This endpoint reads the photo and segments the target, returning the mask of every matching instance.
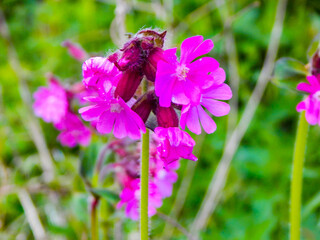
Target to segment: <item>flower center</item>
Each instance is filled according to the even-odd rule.
[[[180,81],[185,81],[187,74],[188,73],[190,69],[188,67],[187,68],[185,64],[180,64],[182,65],[178,65],[176,69],[176,75]]]
[[[313,99],[319,101],[320,101],[320,90],[318,91],[313,94]]]
[[[110,106],[110,112],[115,113],[120,113],[123,109],[123,107],[118,103],[112,103]]]

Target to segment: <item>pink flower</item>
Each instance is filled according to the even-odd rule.
[[[132,219],[134,220],[138,220],[139,218],[140,193],[140,179],[132,179],[132,180],[128,182],[122,191],[120,195],[120,201],[117,205],[117,208],[120,208],[125,205],[125,213],[127,217]],[[157,191],[157,187],[154,183],[150,181],[149,184],[149,190],[148,209],[148,213],[149,217],[153,216],[156,212],[156,208],[158,208],[162,205],[162,201],[161,196]]]
[[[88,54],[84,51],[82,47],[77,44],[74,43],[68,40],[67,40],[62,43],[62,46],[67,48],[70,55],[75,59],[79,61],[84,61],[88,56]]]
[[[94,57],[85,61],[82,66],[83,80],[83,84],[87,87],[91,87],[98,88],[103,87],[106,91],[107,93],[110,89],[111,91],[112,86],[116,86],[121,74],[120,73],[113,63],[110,62],[107,58],[99,57]]]
[[[156,185],[160,194],[164,198],[168,197],[172,195],[173,185],[177,180],[178,178],[178,174],[170,169],[170,168],[159,167],[154,170],[155,174],[154,178],[154,182]]]
[[[297,90],[303,91],[309,93],[308,97],[299,103],[296,108],[298,112],[305,110],[305,114],[307,122],[312,125],[316,125],[316,124],[320,125],[320,75],[315,76],[314,75],[310,76],[306,76],[309,83],[299,83],[297,87]]]
[[[56,128],[61,131],[57,138],[61,143],[62,145],[70,147],[74,147],[78,144],[83,145],[81,146],[86,146],[90,143],[91,137],[91,133],[89,129],[82,122],[79,118],[78,116],[71,112],[67,112],[66,116],[58,123],[54,125]]]
[[[197,157],[192,154],[192,152],[195,142],[189,134],[176,127],[172,127],[166,128],[158,127],[155,129],[155,133],[159,139],[159,145],[157,149],[160,159],[164,162],[165,166],[181,158],[190,159],[188,160],[196,161]]]
[[[211,74],[213,77],[213,85],[206,89],[199,89],[199,93],[197,97],[190,99],[190,103],[188,105],[184,105],[181,112],[180,125],[184,130],[186,125],[192,133],[201,134],[201,129],[200,122],[206,133],[213,133],[216,129],[216,125],[212,118],[206,112],[203,108],[204,107],[213,115],[218,117],[223,116],[228,114],[230,110],[230,106],[224,102],[218,101],[215,99],[222,100],[228,100],[232,97],[232,93],[230,88],[227,84],[223,83],[225,79],[225,74],[223,68],[219,68]]]
[[[184,105],[189,104],[190,99],[197,98],[199,94],[199,89],[207,88],[211,86],[213,76],[208,73],[218,70],[219,64],[215,59],[208,57],[204,57],[196,60],[194,60],[202,55],[207,54],[213,47],[213,42],[210,40],[203,41],[203,36],[194,36],[183,41],[181,48],[181,57],[179,62],[175,55],[177,49],[169,49],[164,52],[164,56],[167,60],[160,60],[158,61],[155,85],[155,93],[159,98],[160,106],[164,107],[168,107],[171,105],[171,101],[174,103]]]
[[[65,115],[68,107],[67,94],[64,88],[60,85],[58,81],[54,76],[50,75],[49,80],[49,87],[41,87],[35,92],[33,96],[35,100],[33,107],[36,116],[40,117],[46,122],[59,123]]]
[[[146,131],[145,126],[142,120],[135,112],[131,110],[125,102],[120,98],[115,99],[113,98],[105,98],[100,96],[98,97],[89,97],[85,99],[89,101],[93,104],[92,105],[79,109],[79,112],[84,120],[89,121],[97,121],[96,126],[98,133],[105,134],[109,133],[113,130],[114,136],[118,138],[122,138],[127,136],[133,139],[140,139],[141,135],[140,131],[144,132]]]

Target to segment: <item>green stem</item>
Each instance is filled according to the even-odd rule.
[[[148,187],[149,165],[149,130],[147,129],[145,134],[143,134],[142,139],[142,144],[141,165],[141,193],[140,212],[140,232],[141,240],[147,240],[148,238]]]
[[[291,185],[291,193],[290,200],[291,198],[290,221],[290,240],[300,240],[300,233],[301,211],[301,198],[302,190],[303,170],[303,166],[304,162],[306,145],[308,130],[308,124],[305,117],[305,112],[303,111],[300,115],[297,132],[294,151],[293,164],[292,176]]]
[[[91,240],[98,240],[98,227],[97,208],[99,201],[99,199],[95,197],[94,198],[91,203],[90,211],[91,223]]]

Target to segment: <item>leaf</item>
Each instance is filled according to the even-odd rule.
[[[98,196],[103,198],[109,202],[113,203],[118,202],[120,198],[119,199],[119,195],[111,191],[106,189],[96,188],[91,188],[90,190],[93,194],[98,195]]]
[[[281,87],[287,88],[296,91],[296,87],[299,82],[301,82],[305,81],[306,77],[308,74],[308,72],[303,63],[295,59],[291,58],[281,58],[276,62],[275,66],[273,79],[272,81]]]
[[[99,151],[99,144],[97,143],[92,143],[85,149],[83,154],[80,158],[80,174],[83,178],[88,179],[89,179],[92,177],[95,164],[97,160]]]
[[[310,61],[317,50],[320,46],[320,34],[318,34],[313,40],[310,45],[307,52],[307,56],[309,61]]]

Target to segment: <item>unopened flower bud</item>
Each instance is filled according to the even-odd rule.
[[[162,59],[163,59],[163,50],[160,48],[156,48],[152,50],[152,51],[149,55],[148,59],[144,67],[143,71],[145,75],[148,80],[153,82],[155,81],[157,66],[158,61]]]
[[[177,114],[172,106],[168,107],[162,107],[159,105],[158,104],[156,111],[156,113],[158,125],[160,127],[166,128],[171,127],[178,127],[179,122]]]
[[[155,105],[155,97],[154,92],[150,92],[146,93],[136,101],[136,103],[132,106],[132,110],[138,114],[140,116],[144,123],[146,122],[149,116],[151,111],[154,109]]]
[[[115,91],[115,95],[116,97],[119,96],[126,102],[130,100],[134,95],[143,77],[142,73],[138,71],[134,71],[128,70],[124,72],[123,73],[118,83]]]
[[[62,46],[67,48],[70,55],[75,59],[79,61],[83,61],[88,58],[88,55],[84,49],[83,51],[83,48],[77,44],[74,43],[68,40],[67,40],[62,43]]]

